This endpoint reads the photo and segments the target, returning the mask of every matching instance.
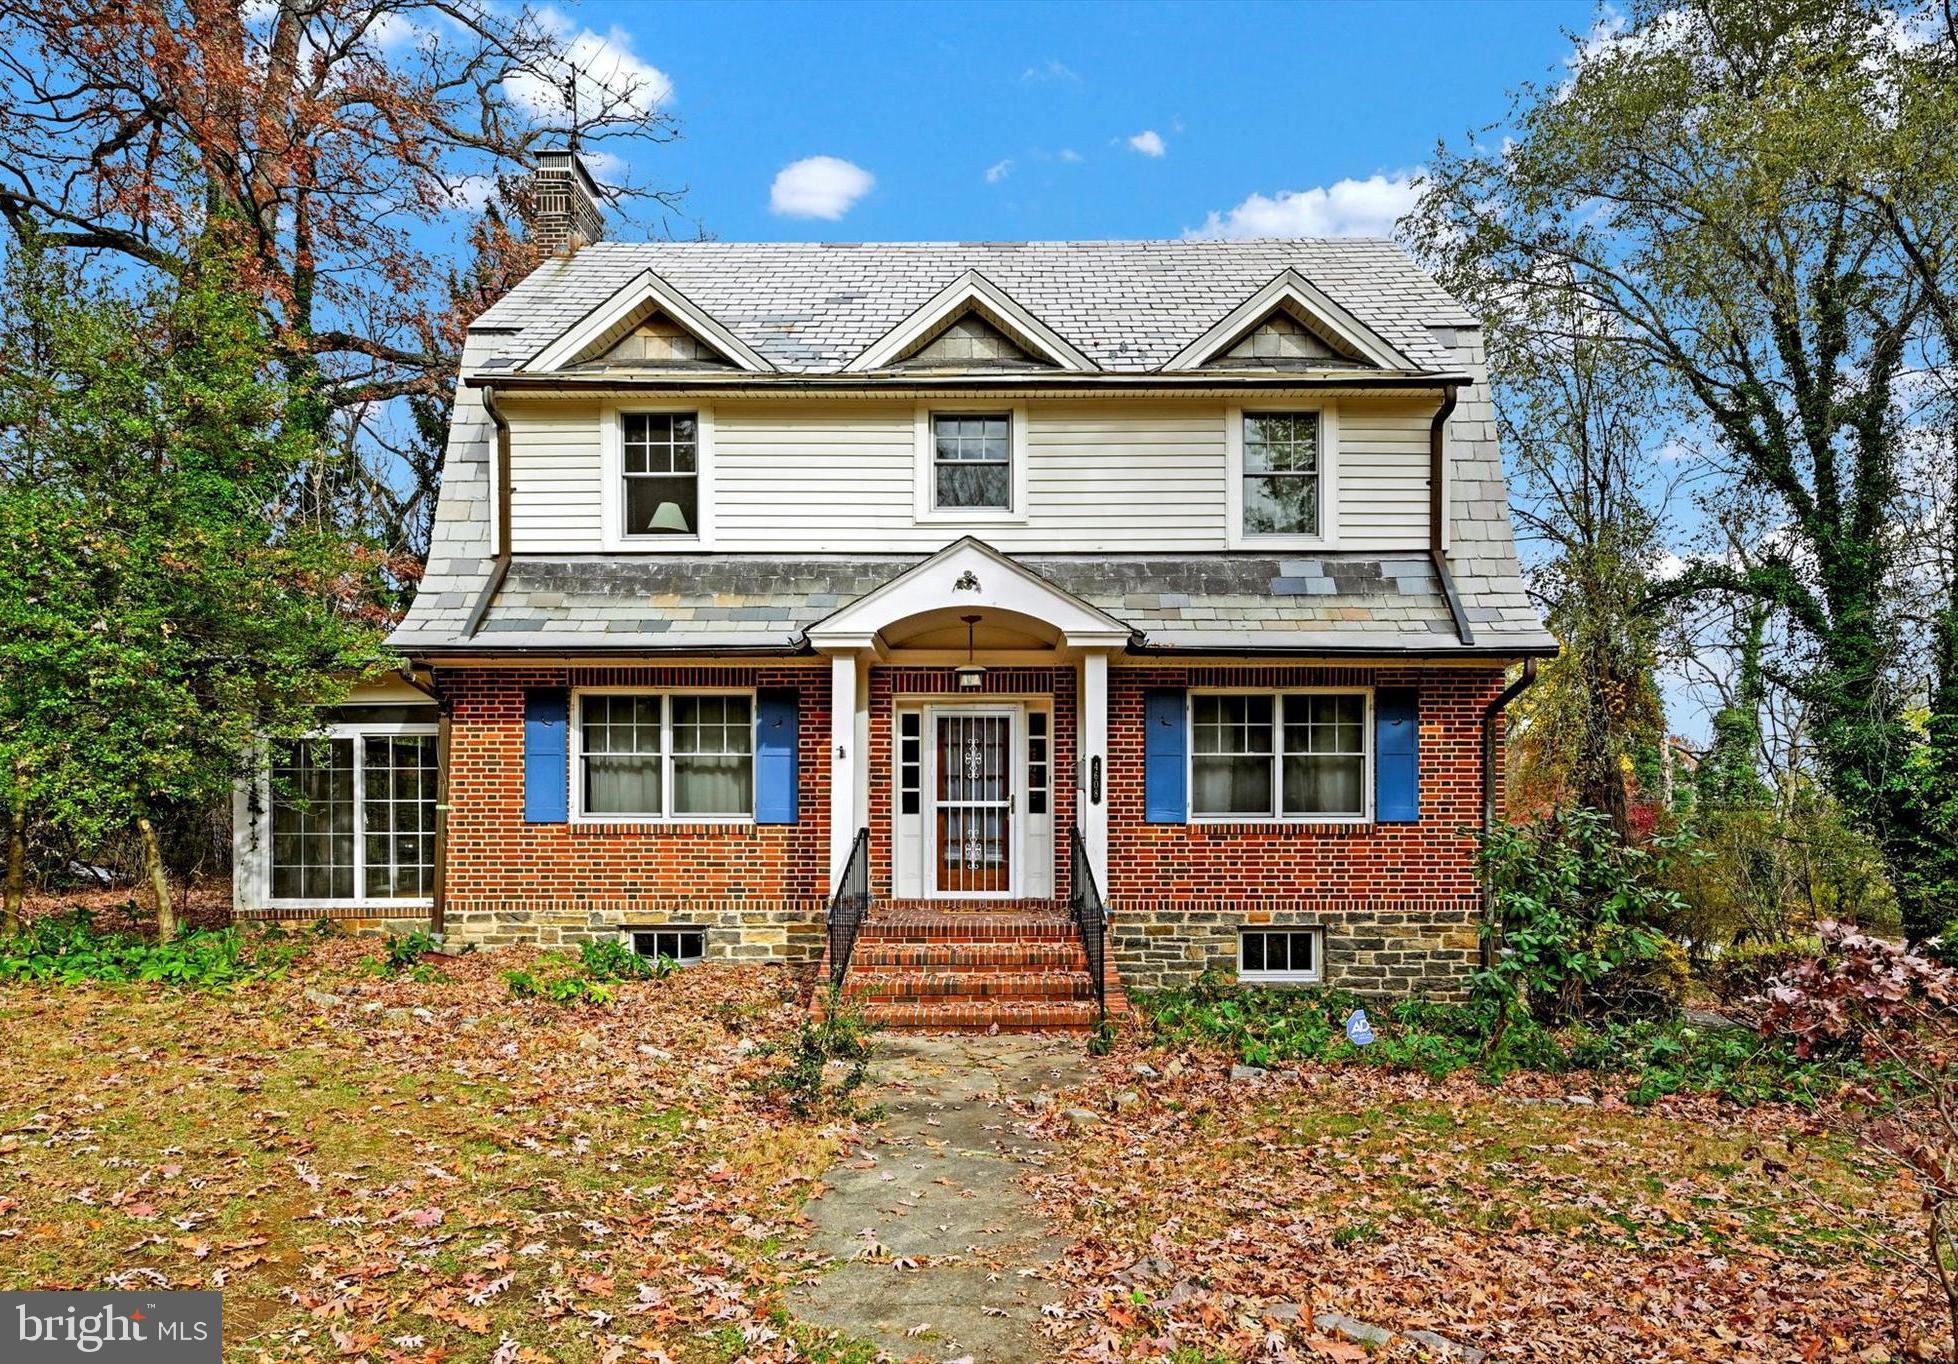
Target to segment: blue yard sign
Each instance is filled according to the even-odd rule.
[[[1350,1042],[1357,1046],[1369,1045],[1376,1040],[1364,1010],[1355,1010],[1346,1021],[1345,1027],[1346,1035]]]

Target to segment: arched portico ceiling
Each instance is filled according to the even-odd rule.
[[[969,535],[807,629],[807,638],[818,650],[831,651],[878,647],[946,647],[945,631],[963,628],[962,616],[977,613],[988,631],[1001,635],[989,648],[1007,645],[1007,636],[1017,637],[1010,647],[1118,648],[1134,635],[1132,627],[1058,587]],[[962,632],[951,647],[964,645]]]

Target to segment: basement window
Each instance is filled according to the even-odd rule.
[[[1240,934],[1238,961],[1238,979],[1244,983],[1316,983],[1322,980],[1320,944],[1321,929],[1244,929]]]
[[[706,930],[698,927],[674,927],[631,931],[626,936],[631,947],[640,956],[654,959],[665,957],[683,965],[695,964],[704,959]]]

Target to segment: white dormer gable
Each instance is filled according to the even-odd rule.
[[[1186,371],[1295,357],[1291,367],[1309,367],[1313,345],[1300,339],[1300,334],[1323,345],[1333,365],[1348,366],[1355,364],[1392,371],[1415,372],[1421,367],[1296,271],[1288,268],[1189,344],[1162,367],[1164,371]]]
[[[1093,361],[974,269],[959,277],[845,366],[845,372],[859,373],[889,368],[919,354],[966,316],[976,313],[990,331],[998,333],[1032,361],[1066,370],[1089,373],[1097,369]]]
[[[807,629],[807,638],[818,649],[873,647],[903,633],[907,625],[927,626],[961,620],[965,615],[1000,616],[1046,627],[1066,645],[1080,647],[1115,647],[1127,643],[1134,633],[1130,626],[1055,585],[973,537],[966,536]]]
[[[751,373],[771,373],[776,367],[659,276],[648,269],[583,316],[523,367],[526,372],[556,372],[611,356],[622,363],[659,364],[658,359],[618,353],[635,349],[628,342],[643,332],[670,337],[676,330],[694,341],[694,358],[686,363],[717,362]]]

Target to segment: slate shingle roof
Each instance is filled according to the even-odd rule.
[[[1299,271],[1421,366],[1438,372],[1452,366],[1451,352],[1429,329],[1475,325],[1475,320],[1389,240],[1309,240],[867,244],[599,243],[542,266],[478,319],[477,329],[510,329],[484,357],[519,363],[529,360],[596,306],[649,268],[778,367],[796,373],[835,373],[968,270],[976,270],[1108,372],[1141,373],[1155,370],[1288,267]]]
[[[1448,424],[1449,571],[1480,650],[1508,652],[1553,648],[1520,582],[1480,338],[1473,319],[1389,241],[1308,241],[866,245],[856,246],[695,243],[600,244],[539,268],[480,319],[464,347],[463,373],[508,373],[649,267],[782,370],[833,373],[969,268],[979,271],[1109,372],[1153,371],[1288,267],[1296,270],[1426,369],[1472,375]],[[413,607],[391,642],[407,652],[493,651],[498,647],[669,649],[680,647],[791,647],[802,628],[916,561],[907,555],[793,561],[741,556],[516,561],[472,638],[465,626],[492,575],[490,473],[495,439],[479,389],[459,390],[427,571]],[[1445,602],[1422,556],[1224,555],[1015,556],[1017,560],[1139,630],[1150,645],[1215,649],[1238,645],[1444,650],[1457,643]]]
[[[1147,556],[1020,555],[1014,562],[1133,627],[1152,647],[1315,647],[1446,648],[1455,642],[1453,621],[1429,561],[1423,557],[1222,555],[1183,554]],[[796,648],[804,630],[924,560],[924,555],[827,556],[786,558],[700,554],[599,562],[580,560],[517,560],[474,640],[482,649],[620,645],[663,648]]]

